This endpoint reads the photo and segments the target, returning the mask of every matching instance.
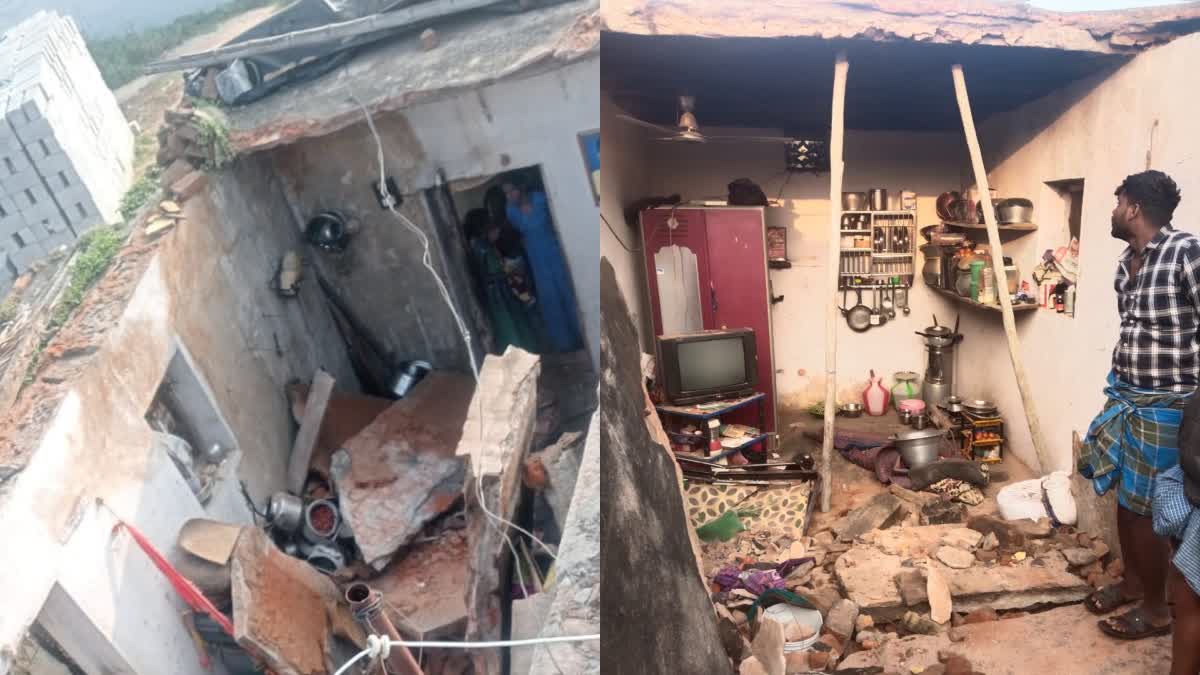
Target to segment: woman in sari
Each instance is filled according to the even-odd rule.
[[[536,333],[531,322],[529,309],[513,292],[510,286],[505,263],[495,245],[501,230],[491,223],[486,210],[475,208],[466,215],[465,222],[472,259],[482,285],[482,298],[495,335],[495,348],[502,354],[509,344],[530,351],[535,351],[537,347]]]

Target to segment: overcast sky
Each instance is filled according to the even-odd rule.
[[[1176,4],[1183,4],[1183,0],[1030,0],[1029,4],[1040,8],[1062,12],[1085,11],[1114,10]]]

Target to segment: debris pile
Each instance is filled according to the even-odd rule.
[[[275,494],[260,513],[262,528],[194,520],[180,535],[180,546],[187,554],[178,569],[232,618],[233,633],[197,631],[206,655],[219,646],[233,651],[252,673],[263,667],[279,675],[328,675],[368,646],[368,633],[410,640],[508,639],[500,618],[537,598],[538,611],[528,615],[524,629],[537,636],[557,589],[554,559],[562,525],[548,534],[524,514],[521,487],[527,464],[544,465],[548,477],[537,488],[545,521],[565,520],[581,458],[582,434],[570,433],[539,453],[529,455],[537,416],[539,358],[512,348],[504,356],[485,359],[478,388],[471,377],[430,371],[398,401],[335,392],[332,378],[320,371],[309,386],[294,382],[287,391],[299,427],[289,469],[292,490]],[[410,650],[394,647],[385,658],[389,673],[500,673],[499,650]],[[549,553],[510,529],[509,523],[522,523],[550,547]],[[365,659],[354,673],[379,672],[378,664]]]
[[[966,506],[947,493],[916,492],[894,485],[810,536],[787,529],[733,532],[728,540],[703,543],[704,566],[725,649],[741,673],[808,673],[814,671],[909,672],[907,663],[926,673],[974,673],[969,651],[946,648],[971,639],[971,625],[1030,616],[1030,611],[1080,602],[1091,590],[1120,580],[1122,565],[1103,542],[1070,526],[1053,527],[1050,521],[1008,521],[992,515],[966,516]],[[806,628],[779,622],[781,616],[803,616],[811,611],[815,622]],[[697,507],[691,487],[684,494],[690,509]]]
[[[221,168],[232,159],[232,152],[230,148],[224,121],[219,111],[210,107],[197,108],[186,100],[179,106],[164,113],[164,123],[159,129],[157,163],[162,170],[160,178],[162,186],[178,201],[185,201],[203,188],[205,180],[203,170]]]

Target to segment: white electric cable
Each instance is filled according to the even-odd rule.
[[[471,342],[470,333],[444,282],[432,264],[429,240],[423,231],[395,208],[397,202],[386,188],[386,169],[383,145],[369,110],[356,98],[350,97],[362,110],[377,146],[377,159],[380,173],[379,197],[393,215],[419,238],[423,248],[422,264],[429,271],[453,317],[465,344],[473,377],[476,385],[479,417],[479,445],[482,452],[484,436],[483,429],[484,419],[479,369]],[[368,643],[368,647],[342,666],[334,675],[343,675],[362,658],[377,658],[384,654],[390,646],[425,648],[468,649],[499,648],[593,641],[601,639],[599,634],[561,636],[529,639],[474,642],[421,641],[389,641],[380,635]],[[501,523],[525,534],[544,549],[557,564],[558,556],[547,544],[527,530],[488,510],[482,487],[482,473],[476,479],[476,491],[479,504],[494,529],[501,534],[512,554],[523,595],[529,597],[521,565],[521,559],[509,535],[496,524]]]
[[[336,671],[334,675],[345,675],[353,665],[364,658],[376,658],[382,656],[388,648],[402,646],[407,648],[478,649],[535,646],[557,643],[573,643],[600,640],[600,634],[560,636],[526,639],[473,642],[431,641],[404,641],[388,640],[382,636],[368,635],[368,648],[361,651]]]
[[[356,97],[350,98],[363,111],[369,128],[377,145],[377,160],[379,168],[379,196],[392,214],[419,238],[423,247],[422,263],[433,277],[443,298],[453,317],[465,344],[477,390],[479,385],[479,368],[470,339],[470,333],[445,284],[432,264],[429,240],[423,231],[395,208],[395,199],[386,189],[386,168],[383,144],[370,112]],[[481,508],[492,522],[506,525],[524,534],[540,546],[557,563],[557,554],[544,542],[531,532],[488,510],[482,489],[482,473],[477,478],[477,494]],[[482,396],[477,396],[479,406],[480,449],[482,452],[484,418],[482,406]],[[508,534],[496,527],[506,540],[514,558],[519,564],[519,558]],[[518,576],[522,576],[521,583],[524,594],[525,582],[517,564]]]

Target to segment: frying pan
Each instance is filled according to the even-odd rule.
[[[849,309],[844,307],[840,308],[847,321],[848,326],[855,332],[866,332],[871,326],[871,309],[862,303],[862,293],[861,289],[857,289],[857,304]],[[846,298],[846,290],[843,288],[843,304],[845,304]]]

